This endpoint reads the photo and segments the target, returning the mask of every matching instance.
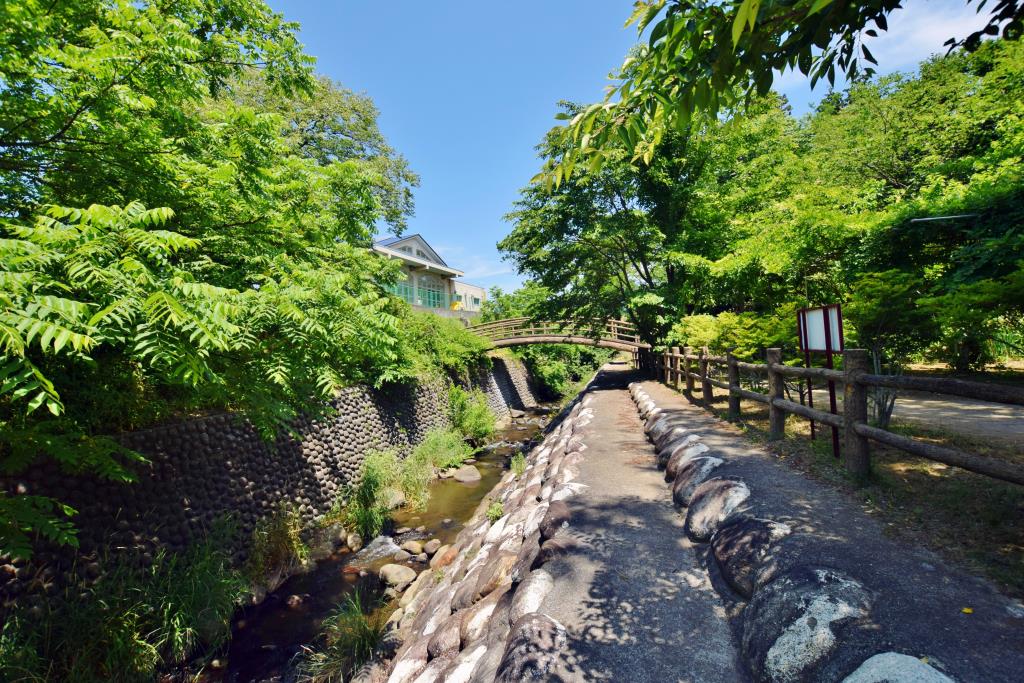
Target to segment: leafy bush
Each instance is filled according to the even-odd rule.
[[[248,576],[255,582],[261,581],[268,576],[285,571],[306,561],[309,555],[309,551],[301,536],[303,529],[301,517],[297,509],[282,502],[272,514],[260,520],[254,528],[247,569]]]
[[[403,317],[401,328],[403,348],[415,373],[421,376],[437,376],[441,374],[465,375],[468,369],[484,366],[489,363],[486,353],[490,347],[489,342],[467,330],[465,326],[458,321],[428,313],[411,311]]]
[[[444,469],[460,466],[464,460],[471,456],[473,450],[457,432],[442,428],[437,428],[429,431],[420,444],[415,447],[409,459],[427,461],[433,468]]]
[[[488,405],[486,395],[481,391],[477,389],[468,392],[457,385],[452,385],[449,390],[449,402],[451,419],[454,427],[465,436],[479,442],[491,436],[495,431],[497,419],[495,415]]]
[[[523,361],[533,378],[540,384],[543,391],[553,399],[566,397],[582,379],[586,379],[613,356],[614,352],[607,349],[569,344],[538,344],[520,347],[516,352]]]
[[[501,501],[493,501],[486,510],[486,518],[492,523],[498,521],[504,514],[503,505]]]
[[[517,478],[520,476],[526,471],[526,461],[525,456],[521,453],[516,453],[510,460],[510,468]]]
[[[357,588],[323,623],[321,629],[323,648],[307,652],[300,666],[299,680],[315,683],[326,683],[348,680],[361,665],[370,660],[386,632],[386,616],[377,605],[367,604],[364,596]]]
[[[159,553],[149,568],[139,569],[118,563],[92,586],[80,584],[69,586],[61,597],[45,605],[42,615],[20,610],[9,616],[0,633],[0,679],[48,681],[152,681],[160,668],[183,663],[201,647],[217,648],[229,637],[231,616],[245,589],[240,575],[231,569],[224,539],[216,534],[179,555]]]

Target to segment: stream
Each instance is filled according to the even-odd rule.
[[[372,603],[383,597],[383,586],[377,575],[380,566],[394,561],[392,556],[405,541],[439,539],[444,545],[452,542],[482,500],[501,478],[511,455],[530,448],[550,419],[549,408],[541,407],[513,419],[505,428],[497,431],[489,443],[476,451],[471,461],[481,473],[481,480],[468,484],[451,479],[436,479],[430,485],[430,496],[425,510],[398,509],[392,513],[391,536],[380,536],[355,553],[344,547],[321,561],[310,571],[291,577],[259,604],[240,610],[233,621],[231,639],[227,654],[204,671],[198,681],[228,683],[267,682],[288,680],[291,660],[305,646],[315,645],[322,621],[353,591],[358,589],[365,600]],[[421,572],[426,566],[410,560],[409,565]]]

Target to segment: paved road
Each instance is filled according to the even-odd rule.
[[[541,610],[566,625],[569,636],[568,654],[563,658],[565,680],[639,683],[683,681],[747,681],[738,662],[725,611],[704,567],[682,531],[682,518],[674,512],[662,474],[653,466],[652,449],[642,433],[635,408],[621,382],[621,372],[603,373],[593,394],[595,418],[585,432],[587,448],[577,481],[590,488],[569,502],[574,514],[567,532],[584,544],[580,553],[544,564],[555,577],[555,585]]]
[[[1024,407],[983,401],[966,398],[953,398],[922,392],[906,392],[898,395],[894,409],[893,417],[901,421],[943,431],[956,433],[975,438],[997,439],[1024,452]],[[814,390],[815,407],[828,410],[828,395],[826,390]],[[842,389],[838,388],[839,408],[842,404]]]
[[[680,516],[671,508],[669,487],[655,467],[654,448],[647,443],[625,386],[634,377],[620,366],[605,366],[593,394],[594,421],[582,431],[587,448],[577,480],[590,487],[568,501],[574,515],[568,533],[583,543],[582,550],[544,565],[556,575],[556,583],[542,610],[567,626],[570,644],[562,678],[583,681],[743,681],[749,676],[737,653],[746,603],[723,582],[705,544],[691,545],[683,534]],[[1019,681],[1024,667],[1024,606],[999,594],[988,582],[949,566],[934,553],[900,544],[884,535],[882,526],[849,497],[803,475],[743,438],[733,426],[715,418],[655,381],[643,384],[659,405],[677,411],[712,450],[727,461],[715,474],[743,479],[753,492],[746,513],[787,523],[794,532],[777,543],[763,571],[766,581],[795,567],[828,567],[855,578],[871,595],[870,627],[844,639],[830,656],[822,680],[839,681],[872,654],[894,651],[924,658],[958,681]]]

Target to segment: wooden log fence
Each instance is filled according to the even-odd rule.
[[[706,347],[699,349],[673,347],[659,354],[641,348],[633,352],[634,366],[683,392],[692,400],[699,383],[702,403],[709,407],[714,399],[714,387],[728,391],[728,418],[737,421],[741,416],[741,398],[766,404],[769,408],[769,440],[784,438],[786,414],[793,414],[837,428],[843,433],[843,465],[856,479],[863,480],[870,475],[870,442],[874,441],[917,456],[1024,486],[1024,466],[1017,463],[991,458],[893,433],[868,424],[868,388],[875,387],[920,391],[1015,405],[1024,405],[1024,388],[945,378],[928,378],[871,374],[868,352],[859,348],[843,352],[843,370],[787,366],[783,363],[781,349],[767,349],[766,363],[752,363],[738,360],[730,353],[724,356],[711,354]],[[831,382],[845,390],[841,414],[823,411],[785,398],[785,381],[786,377]],[[768,377],[767,395],[741,387],[743,374]],[[712,370],[725,367],[725,381],[712,376]]]

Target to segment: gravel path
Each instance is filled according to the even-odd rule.
[[[585,459],[580,463],[577,481],[590,487],[569,501],[573,514],[567,534],[582,542],[582,550],[544,565],[555,577],[555,585],[541,610],[567,626],[569,640],[561,675],[564,680],[646,682],[747,680],[738,661],[724,606],[714,589],[702,563],[683,533],[681,516],[674,512],[662,473],[655,468],[652,448],[642,433],[633,404],[624,388],[623,372],[602,372],[593,393],[594,422],[587,428]]]

